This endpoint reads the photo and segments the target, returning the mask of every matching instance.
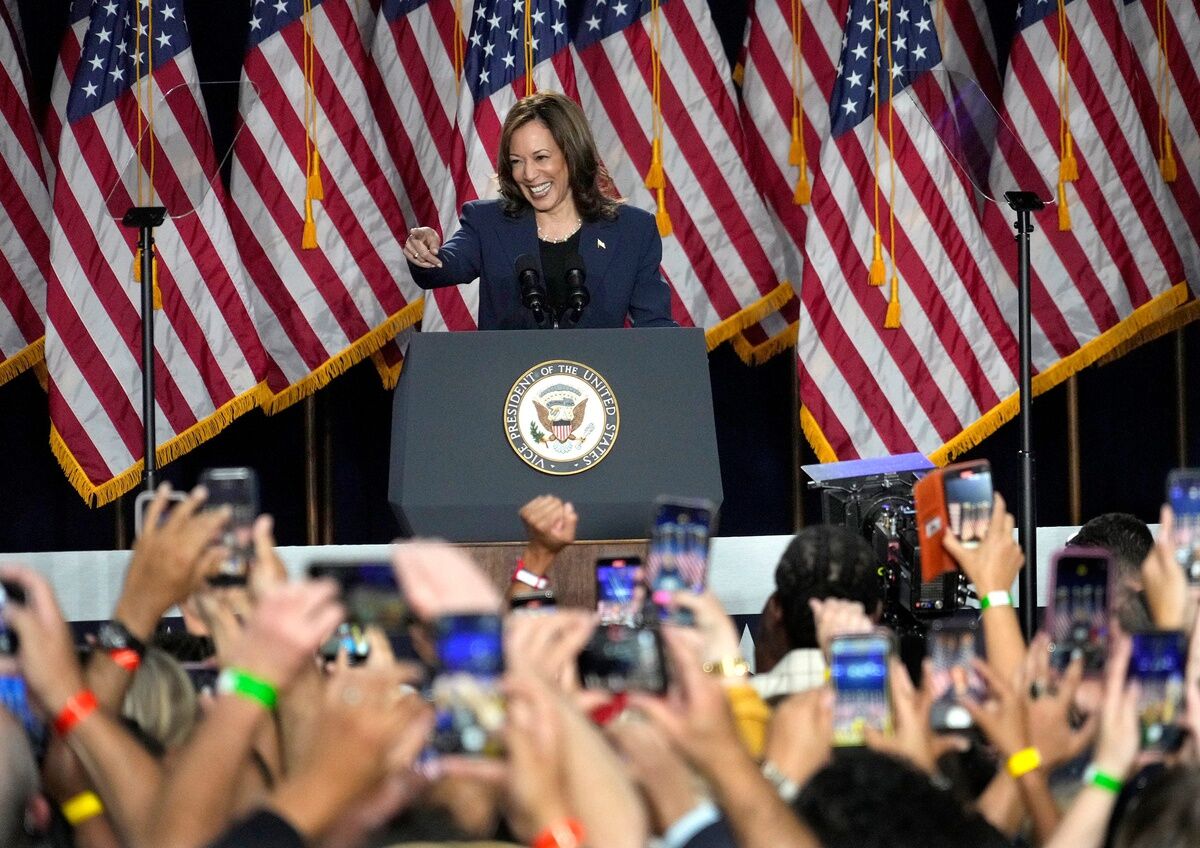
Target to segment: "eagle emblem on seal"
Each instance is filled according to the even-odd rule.
[[[583,424],[585,419],[587,400],[586,396],[576,402],[573,397],[557,398],[548,405],[544,405],[536,400],[531,401],[537,411],[537,417],[547,432],[543,439],[548,442],[555,441],[565,444],[583,439],[574,434]]]

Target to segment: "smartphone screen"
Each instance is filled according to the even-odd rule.
[[[398,585],[392,563],[383,561],[341,561],[312,563],[307,570],[311,578],[327,577],[338,583],[347,618],[321,648],[321,656],[330,659],[335,658],[339,650],[343,648],[352,664],[365,660],[370,652],[365,633],[368,627],[378,627],[387,638],[396,656],[409,657],[413,652],[407,629],[410,619],[409,607]]]
[[[17,654],[19,643],[17,633],[9,627],[1,614],[0,616],[0,656],[13,656]],[[0,614],[9,603],[23,604],[25,597],[23,588],[11,582],[0,581]]]
[[[228,559],[222,564],[219,575],[212,582],[219,584],[233,584],[244,583],[249,566],[253,558],[252,526],[260,511],[259,485],[257,475],[253,469],[244,467],[206,469],[201,475],[198,482],[208,490],[206,510],[228,505],[232,514],[222,542],[231,551]]]
[[[660,632],[656,629],[631,626],[620,623],[606,623],[599,626],[578,658],[578,671],[584,687],[612,692],[640,691],[665,695],[667,688],[666,666]]]
[[[498,687],[503,668],[502,629],[500,617],[495,615],[456,615],[442,618],[437,623],[436,647],[440,668],[432,683],[431,696],[436,712],[432,746],[439,753],[495,757],[503,754],[502,736],[505,717],[505,706]]]
[[[1129,679],[1140,683],[1138,706],[1142,748],[1165,750],[1173,749],[1181,739],[1184,702],[1184,675],[1186,663],[1186,636],[1178,631],[1132,633],[1132,651],[1129,669]]]
[[[1200,585],[1200,469],[1176,469],[1168,477],[1168,502],[1174,514],[1174,536],[1173,543],[1177,560],[1192,586]]]
[[[216,681],[220,671],[219,667],[209,662],[187,662],[181,664],[191,683],[194,691],[198,694],[215,694]]]
[[[888,688],[889,682],[888,662],[892,652],[892,640],[885,634],[866,634],[835,637],[831,644],[831,679],[835,693],[834,712],[834,744],[840,746],[858,746],[864,744],[866,728],[873,728],[882,732],[890,732],[892,721]]]
[[[699,593],[704,590],[707,576],[708,554],[708,542],[714,510],[712,503],[704,500],[660,499],[657,503],[656,516],[649,548],[646,577],[654,602],[661,607],[669,605],[673,592],[686,589]]]
[[[34,711],[30,699],[25,679],[14,669],[0,671],[0,706],[9,711],[21,724],[32,744],[35,752],[41,752],[47,739],[45,725]]]
[[[993,491],[990,465],[985,461],[948,467],[943,475],[947,516],[947,530],[968,547],[977,546],[985,536],[990,519],[993,503]]]
[[[641,559],[636,557],[604,558],[596,560],[595,571],[597,610],[601,622],[633,622],[641,608],[640,598],[644,573]]]
[[[931,725],[936,731],[953,731],[970,729],[974,725],[970,714],[961,703],[966,696],[977,702],[982,702],[987,694],[986,684],[976,667],[975,660],[983,658],[983,635],[976,617],[971,619],[941,619],[933,621],[927,637],[928,655],[932,669],[930,685],[932,694]]]
[[[1051,567],[1053,586],[1047,618],[1051,640],[1050,651],[1052,668],[1064,670],[1077,652],[1082,655],[1085,676],[1101,673],[1108,650],[1109,632],[1108,614],[1111,570],[1110,555],[1105,551],[1067,548],[1054,556]]]

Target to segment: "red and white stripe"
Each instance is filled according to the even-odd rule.
[[[137,109],[131,91],[114,102],[62,129],[51,241],[53,271],[48,292],[45,355],[48,372],[53,446],[74,487],[90,502],[105,503],[137,484],[142,459],[140,289],[132,280],[135,235],[112,217],[132,205]],[[163,309],[155,314],[156,425],[159,459],[165,462],[194,446],[258,403],[262,354],[245,289],[245,278],[223,208],[223,197],[190,49],[156,70],[154,78],[155,130],[159,142],[154,189],[178,218],[155,230]]]
[[[377,124],[366,82],[371,65],[362,38],[362,21],[355,0],[325,0],[312,8],[318,143],[326,201],[313,203],[319,249],[302,250],[306,169],[302,19],[292,22],[247,53],[242,77],[256,92],[239,106],[243,127],[236,140],[231,187],[233,206],[230,216],[255,292],[254,307],[269,360],[268,385],[275,396],[269,408],[277,410],[313,391],[349,365],[371,354],[420,317],[420,291],[411,280],[401,248],[408,228],[396,168]]]
[[[746,324],[746,310],[761,309],[760,301],[778,288],[779,275],[771,262],[786,249],[751,181],[747,167],[746,150],[726,58],[705,0],[674,0],[661,6],[661,103],[664,127],[662,154],[667,187],[666,202],[675,233],[663,239],[663,274],[672,288],[673,315],[680,324],[708,328],[711,341],[727,338]],[[579,94],[603,158],[619,191],[632,204],[650,211],[656,210],[656,196],[643,185],[651,161],[652,113],[651,21],[648,13],[639,22],[577,52]]]
[[[42,359],[38,342],[42,339],[47,275],[49,271],[49,240],[46,227],[50,206],[43,146],[30,112],[27,69],[15,0],[0,2],[0,384]]]

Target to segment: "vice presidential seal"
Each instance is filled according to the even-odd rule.
[[[619,407],[608,381],[588,365],[568,360],[551,360],[532,367],[516,380],[507,396],[504,407],[505,436],[518,457],[536,470],[555,475],[577,474],[594,467],[608,455],[616,441],[619,428]]]

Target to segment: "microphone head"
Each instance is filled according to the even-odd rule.
[[[534,271],[540,273],[540,264],[529,254],[522,254],[516,259],[515,266],[516,274],[519,276],[528,271]]]
[[[573,252],[566,257],[565,264],[566,271],[569,280],[572,273],[578,273],[581,285],[586,276],[586,270],[584,261],[578,252]]]

